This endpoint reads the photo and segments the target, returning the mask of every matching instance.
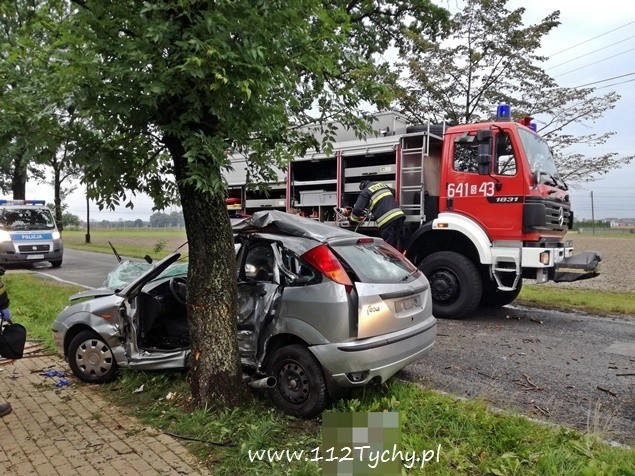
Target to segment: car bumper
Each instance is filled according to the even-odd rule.
[[[366,385],[372,380],[378,380],[384,382],[405,366],[420,359],[431,350],[436,338],[436,319],[432,317],[417,326],[397,332],[371,338],[358,340],[351,342],[320,345],[309,347],[320,362],[326,373],[338,387],[354,387]]]
[[[60,247],[60,249],[50,252],[21,253],[10,250],[0,249],[0,264],[26,264],[45,261],[61,261],[63,258],[63,248]]]

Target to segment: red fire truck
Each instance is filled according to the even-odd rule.
[[[524,278],[540,283],[594,277],[601,258],[597,252],[587,252],[574,256],[572,243],[563,239],[574,222],[568,187],[560,177],[547,142],[534,131],[529,119],[513,123],[508,106],[501,106],[496,121],[446,127],[442,125],[408,125],[405,117],[393,112],[376,115],[374,126],[378,135],[359,139],[352,132],[339,127],[332,153],[311,152],[295,159],[287,170],[279,172],[278,181],[270,184],[268,192],[249,191],[245,186],[248,180],[244,157],[233,157],[233,171],[227,174],[232,211],[248,214],[259,209],[278,208],[341,226],[351,226],[338,220],[336,209],[353,205],[359,193],[361,180],[382,181],[393,188],[399,204],[406,216],[403,252],[430,280],[435,316],[443,318],[460,318],[470,315],[478,305],[503,306],[518,297]],[[376,234],[377,228],[371,217],[355,229],[361,233]]]

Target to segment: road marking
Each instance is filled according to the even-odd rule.
[[[617,354],[629,357],[635,357],[635,343],[622,343],[616,342],[603,351],[609,353]]]
[[[62,283],[78,286],[87,289],[96,289],[93,287],[74,282],[62,279],[56,276],[46,273],[42,272],[34,271],[34,273],[43,275],[44,276],[48,277]]]

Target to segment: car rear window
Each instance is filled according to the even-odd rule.
[[[402,255],[393,248],[383,243],[369,242],[353,244],[332,246],[335,253],[349,266],[362,282],[375,283],[388,283],[407,282],[417,277],[420,273],[416,267]]]

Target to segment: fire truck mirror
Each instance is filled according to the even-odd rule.
[[[492,137],[492,131],[489,129],[481,129],[477,131],[477,141],[480,143],[489,142],[489,141]]]
[[[490,165],[492,160],[491,147],[490,142],[480,143],[478,146],[478,173],[481,175],[488,175],[490,171]]]

